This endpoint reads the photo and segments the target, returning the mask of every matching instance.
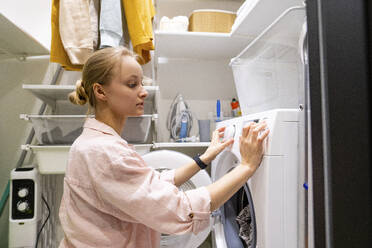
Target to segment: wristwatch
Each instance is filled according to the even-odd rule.
[[[197,155],[193,157],[193,159],[196,163],[201,169],[205,169],[208,165],[203,162],[200,158],[200,154],[197,154]]]

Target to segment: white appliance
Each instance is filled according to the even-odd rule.
[[[299,139],[299,110],[295,109],[277,109],[273,110],[245,116],[221,122],[217,124],[217,128],[222,127],[226,127],[225,138],[229,138],[233,137],[235,141],[231,148],[224,151],[212,162],[211,172],[213,181],[217,180],[234,168],[240,162],[241,158],[239,150],[239,140],[242,128],[252,121],[256,122],[265,120],[270,130],[270,133],[265,144],[265,150],[263,159],[261,164],[255,173],[248,181],[244,189],[251,212],[252,221],[254,222],[253,234],[252,247],[279,248],[291,248],[300,247],[299,234],[299,208],[304,207],[299,205],[298,197],[302,188],[299,179],[299,168],[300,164],[298,155]],[[223,206],[214,225],[214,235],[216,242],[216,247],[237,247],[237,235],[233,236],[233,230],[229,227],[237,225],[234,223],[228,223],[227,214]],[[238,216],[239,212],[235,213],[229,213],[229,215],[234,214]]]
[[[10,199],[9,230],[9,247],[35,247],[39,221],[41,217],[41,191],[40,176],[36,168],[28,167],[23,168],[19,168],[11,170]]]
[[[234,144],[220,153],[212,163],[211,173],[212,181],[216,181],[235,167],[239,162],[241,158],[239,150],[239,139],[242,128],[250,122],[265,120],[270,130],[265,146],[264,158],[260,166],[239,194],[244,190],[245,200],[245,205],[249,204],[253,223],[254,222],[252,247],[279,248],[295,248],[300,247],[299,222],[299,208],[301,208],[298,198],[302,188],[299,178],[299,159],[298,155],[299,139],[299,109],[277,109],[219,122],[216,127],[226,127],[225,138],[234,138]],[[238,214],[225,204],[213,214],[213,241],[216,248],[231,248],[246,247],[239,237],[239,228],[236,230],[237,225],[231,217]],[[176,168],[192,160],[187,156],[180,153],[167,151],[149,153],[143,156],[147,164],[155,168],[166,168],[171,169]],[[202,171],[190,180],[194,188],[210,184],[210,180],[206,179],[207,172]],[[203,232],[194,240],[201,240],[200,244],[207,237],[208,233]],[[173,236],[173,239],[178,239],[178,244],[186,239],[179,236]],[[183,247],[197,247],[190,243],[184,243]],[[163,247],[177,247],[177,245],[165,246],[162,242]],[[233,196],[230,200],[235,200]]]

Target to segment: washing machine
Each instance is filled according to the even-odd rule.
[[[299,119],[300,109],[276,109],[268,111],[227,120],[217,123],[216,128],[225,127],[225,139],[234,138],[234,143],[218,155],[212,163],[211,172],[211,177],[204,171],[200,171],[183,186],[185,190],[205,186],[219,179],[240,163],[241,159],[239,148],[239,139],[243,127],[250,122],[259,122],[265,120],[270,132],[264,144],[264,156],[259,168],[243,187],[222,206],[211,214],[211,226],[197,235],[193,234],[162,236],[162,247],[179,247],[179,243],[186,248],[197,248],[212,231],[213,246],[217,248],[237,248],[241,247],[258,248],[296,248],[301,247],[299,211],[302,206],[299,201],[299,195],[302,189],[299,177],[300,170],[299,151]],[[172,151],[156,151],[144,155],[144,159],[148,165],[160,170],[177,168],[193,160],[184,154]],[[236,218],[244,209],[249,215],[247,226],[249,233],[245,235],[245,242],[239,235],[241,230]]]

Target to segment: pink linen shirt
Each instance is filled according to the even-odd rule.
[[[75,141],[70,150],[64,181],[64,190],[59,213],[59,217],[64,231],[64,238],[58,247],[112,247],[145,248],[160,247],[160,233],[171,234],[181,234],[189,232],[197,233],[209,226],[210,214],[210,195],[205,187],[195,189],[184,192],[179,190],[174,184],[174,170],[170,170],[160,173],[147,166],[139,154],[109,126],[93,118],[88,118],[85,123],[83,132]]]

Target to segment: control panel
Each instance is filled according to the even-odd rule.
[[[12,185],[13,189],[12,194],[12,206],[14,206],[12,209],[12,219],[16,220],[19,219],[32,219],[34,216],[34,207],[35,196],[34,198],[35,184],[32,179],[16,179],[12,181]]]
[[[35,247],[38,230],[38,224],[41,218],[41,178],[36,167],[24,167],[13,169],[10,174],[10,181],[11,179],[10,187],[9,232],[9,247],[14,248]]]

